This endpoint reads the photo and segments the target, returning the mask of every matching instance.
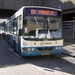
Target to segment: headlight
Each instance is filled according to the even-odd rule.
[[[58,48],[61,49],[61,47]]]
[[[58,49],[58,47],[55,48]]]
[[[30,51],[30,48],[28,48],[28,51]]]
[[[34,51],[34,48],[32,48],[32,51]]]

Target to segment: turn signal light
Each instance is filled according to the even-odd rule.
[[[26,51],[26,48],[21,49],[24,51]]]

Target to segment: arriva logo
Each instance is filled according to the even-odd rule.
[[[53,43],[50,42],[41,42],[40,45],[49,45]]]
[[[43,45],[45,43],[41,42],[40,45]]]

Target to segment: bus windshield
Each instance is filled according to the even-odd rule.
[[[23,38],[26,39],[52,39],[56,38],[54,39],[61,38],[62,37],[61,32],[62,31],[61,28],[61,19],[59,18],[49,17],[45,17],[31,16],[24,16],[23,25],[24,33]]]

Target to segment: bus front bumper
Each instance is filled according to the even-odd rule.
[[[58,50],[56,51],[55,49],[54,51],[50,51],[42,52],[22,52],[21,55],[24,56],[45,56],[49,55],[58,54],[62,53],[62,50]]]

